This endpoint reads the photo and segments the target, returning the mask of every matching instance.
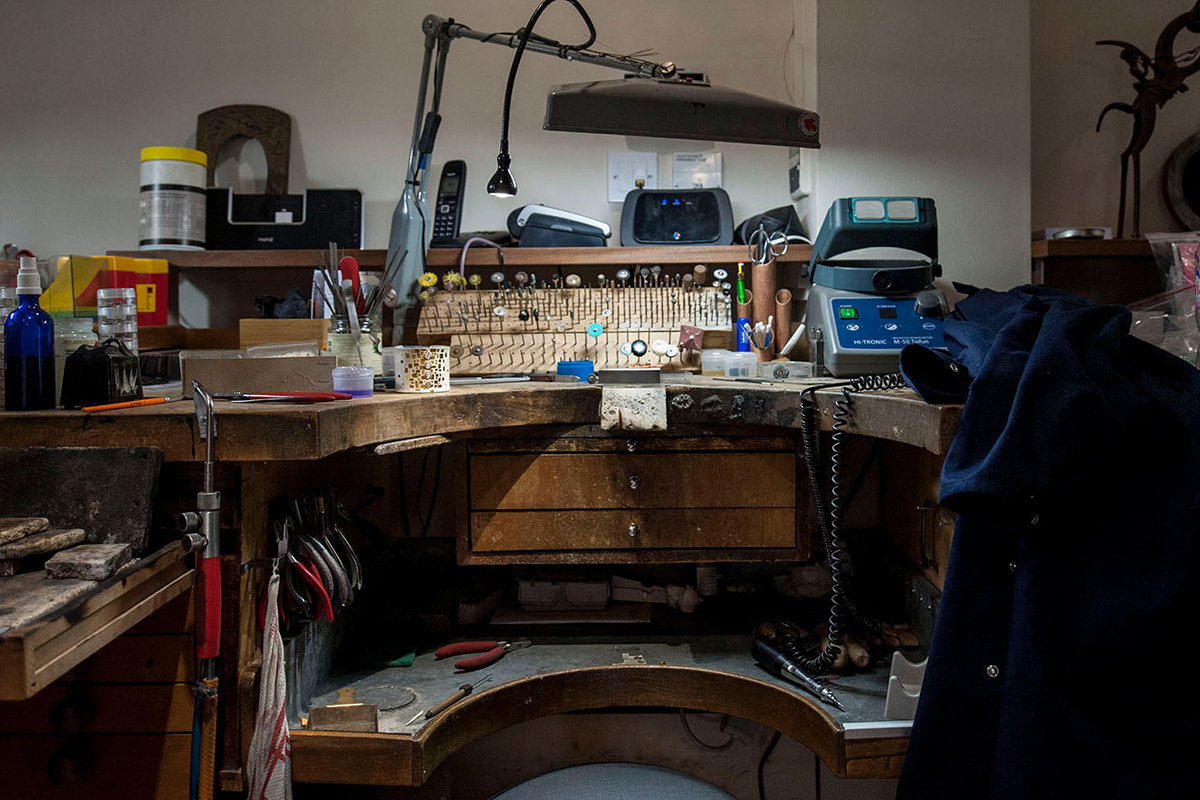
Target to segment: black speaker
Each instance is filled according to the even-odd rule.
[[[206,249],[218,250],[326,249],[331,241],[346,249],[361,248],[363,239],[363,195],[359,189],[311,189],[297,195],[234,194],[229,188],[206,189]]]

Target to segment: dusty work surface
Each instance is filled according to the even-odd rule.
[[[310,405],[244,404],[217,401],[217,458],[222,461],[315,460],[341,451],[429,435],[468,435],[481,430],[540,425],[598,425],[600,418],[601,387],[584,384],[532,382],[486,386],[454,387],[449,392],[426,395],[383,393],[367,398]],[[77,411],[0,412],[0,441],[11,447],[160,446],[165,461],[196,461],[204,459],[204,447],[197,433],[192,402],[178,401],[160,405],[89,414]],[[800,425],[800,392],[805,386],[837,383],[833,379],[814,383],[743,383],[690,375],[664,376],[669,424],[772,426],[797,430]],[[956,428],[962,407],[928,405],[907,389],[856,394],[850,432],[914,445],[944,455]],[[838,389],[816,391],[819,429],[830,430]]]
[[[361,687],[363,691],[356,701],[380,704],[379,726],[382,733],[416,734],[434,721],[421,718],[409,725],[409,720],[456,691],[464,683],[475,683],[490,675],[492,679],[477,687],[469,700],[503,688],[507,684],[545,674],[587,668],[618,666],[624,669],[638,669],[626,659],[644,658],[646,666],[668,666],[697,668],[762,681],[809,699],[813,696],[758,667],[749,654],[750,638],[739,636],[639,638],[560,638],[533,639],[533,646],[512,651],[494,665],[468,673],[455,671],[453,664],[467,655],[436,660],[432,651],[418,654],[412,667],[377,668],[333,675],[314,698],[312,706],[336,703],[338,689]],[[845,713],[825,704],[819,707],[843,728],[849,723],[854,735],[907,736],[908,724],[884,720],[883,713],[888,675],[887,667],[882,665],[876,671],[833,678],[826,683],[846,709]],[[407,700],[406,689],[414,693],[416,698],[402,707],[388,709],[393,698]],[[385,691],[386,686],[395,687],[394,696]]]
[[[0,636],[10,629],[17,629],[62,614],[66,614],[92,596],[145,567],[180,560],[183,554],[178,545],[174,543],[140,559],[126,564],[109,578],[101,581],[72,578],[49,579],[43,569],[9,577],[0,577]]]

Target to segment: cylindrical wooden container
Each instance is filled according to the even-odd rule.
[[[762,322],[766,323],[769,318],[775,314],[776,274],[776,268],[773,262],[763,264],[754,264],[752,272],[752,282],[754,297],[753,306],[752,323]],[[769,359],[773,356],[776,345],[772,342]]]
[[[792,292],[786,288],[780,288],[775,295],[775,329],[776,339],[773,349],[777,354],[786,343],[792,332],[792,323],[791,319],[792,309]]]

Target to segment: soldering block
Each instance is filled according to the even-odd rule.
[[[71,578],[89,580],[102,580],[110,577],[132,558],[131,546],[125,542],[112,544],[84,544],[57,553],[47,561],[45,567],[48,578],[55,579]]]
[[[45,530],[49,527],[49,522],[46,518],[38,517],[0,517],[0,545],[6,544]]]
[[[665,386],[603,386],[600,413],[600,422],[602,430],[649,431],[662,431],[667,429],[667,406]]]
[[[0,545],[0,560],[8,560],[25,558],[31,556],[52,553],[81,544],[85,539],[85,532],[81,529],[50,529],[41,532],[29,535],[8,544]]]

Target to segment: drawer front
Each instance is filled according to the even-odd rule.
[[[796,517],[794,508],[733,509],[727,508],[693,509],[582,510],[475,512],[471,514],[472,552],[503,552],[726,548],[793,548],[797,546]]]
[[[645,454],[628,453],[495,455],[474,455],[470,461],[470,504],[472,510],[671,508],[690,509],[795,508],[797,459],[793,453],[717,453],[667,453]]]

